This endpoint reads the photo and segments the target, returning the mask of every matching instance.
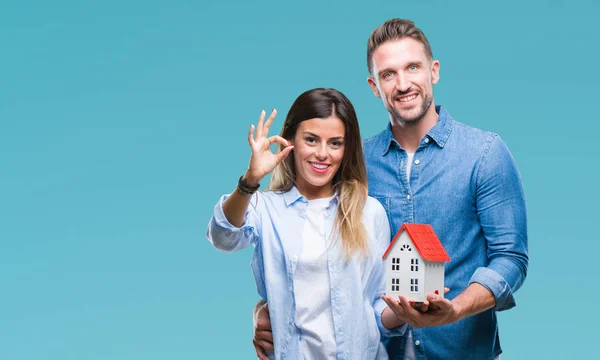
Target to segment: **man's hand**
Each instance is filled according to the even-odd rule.
[[[388,306],[401,321],[409,324],[415,328],[429,327],[449,324],[457,321],[461,318],[457,309],[453,302],[443,298],[437,294],[431,294],[427,293],[427,298],[421,306],[416,306],[414,302],[408,300],[402,295],[399,301],[388,295],[382,295],[382,299],[388,304]],[[450,290],[445,288],[446,293]]]
[[[269,360],[266,351],[272,352],[274,351],[273,338],[269,312],[268,308],[268,304],[261,300],[257,304],[254,311],[253,321],[254,325],[254,335],[253,342],[257,355],[260,360]]]

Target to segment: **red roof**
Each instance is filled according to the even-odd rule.
[[[385,259],[387,255],[393,247],[403,230],[406,230],[414,245],[417,249],[422,258],[428,261],[441,262],[448,262],[450,259],[443,246],[432,228],[430,224],[411,224],[405,223],[398,231],[382,258]]]

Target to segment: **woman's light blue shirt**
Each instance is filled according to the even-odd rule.
[[[300,340],[302,335],[295,323],[294,284],[294,274],[303,243],[302,236],[308,201],[295,187],[287,192],[260,192],[253,195],[241,229],[230,224],[223,212],[222,205],[229,195],[223,195],[216,205],[207,230],[207,237],[216,249],[227,252],[242,250],[252,244],[254,248],[251,264],[259,295],[268,303],[273,332],[275,353],[269,356],[276,359],[302,359]],[[390,228],[385,209],[376,199],[368,197],[362,217],[368,236],[368,249],[365,256],[353,255],[347,263],[339,241],[333,241],[334,246],[329,246],[327,252],[331,291],[331,305],[338,359],[388,359],[387,352],[381,341],[381,334],[388,337],[392,334],[381,324],[381,314],[386,305],[380,297],[385,290],[382,256],[390,242]],[[335,195],[323,213],[328,243],[330,242],[338,200]]]

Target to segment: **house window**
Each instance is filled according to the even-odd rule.
[[[414,258],[412,259],[411,260],[411,271],[418,272],[419,264],[419,260],[418,258]]]
[[[418,279],[414,278],[412,279],[411,280],[411,292],[419,292],[418,287]]]
[[[392,271],[400,271],[400,258],[392,258]]]
[[[411,247],[407,244],[404,244],[400,249],[400,251],[412,251]]]
[[[399,278],[392,278],[392,291],[400,291],[400,283]]]

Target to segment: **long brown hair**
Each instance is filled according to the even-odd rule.
[[[286,139],[294,138],[299,124],[303,121],[315,118],[327,118],[334,115],[342,121],[345,127],[344,146],[344,155],[339,169],[332,179],[334,192],[338,193],[338,206],[334,224],[334,234],[341,235],[342,245],[348,260],[353,252],[357,251],[362,255],[367,248],[366,230],[362,222],[362,213],[367,197],[367,178],[357,117],[353,106],[346,96],[337,90],[324,88],[316,88],[302,93],[291,106],[286,118],[280,135]],[[291,154],[275,168],[271,177],[269,189],[273,191],[289,191],[295,184],[296,179],[294,158]],[[284,146],[279,143],[278,150],[283,150]]]

